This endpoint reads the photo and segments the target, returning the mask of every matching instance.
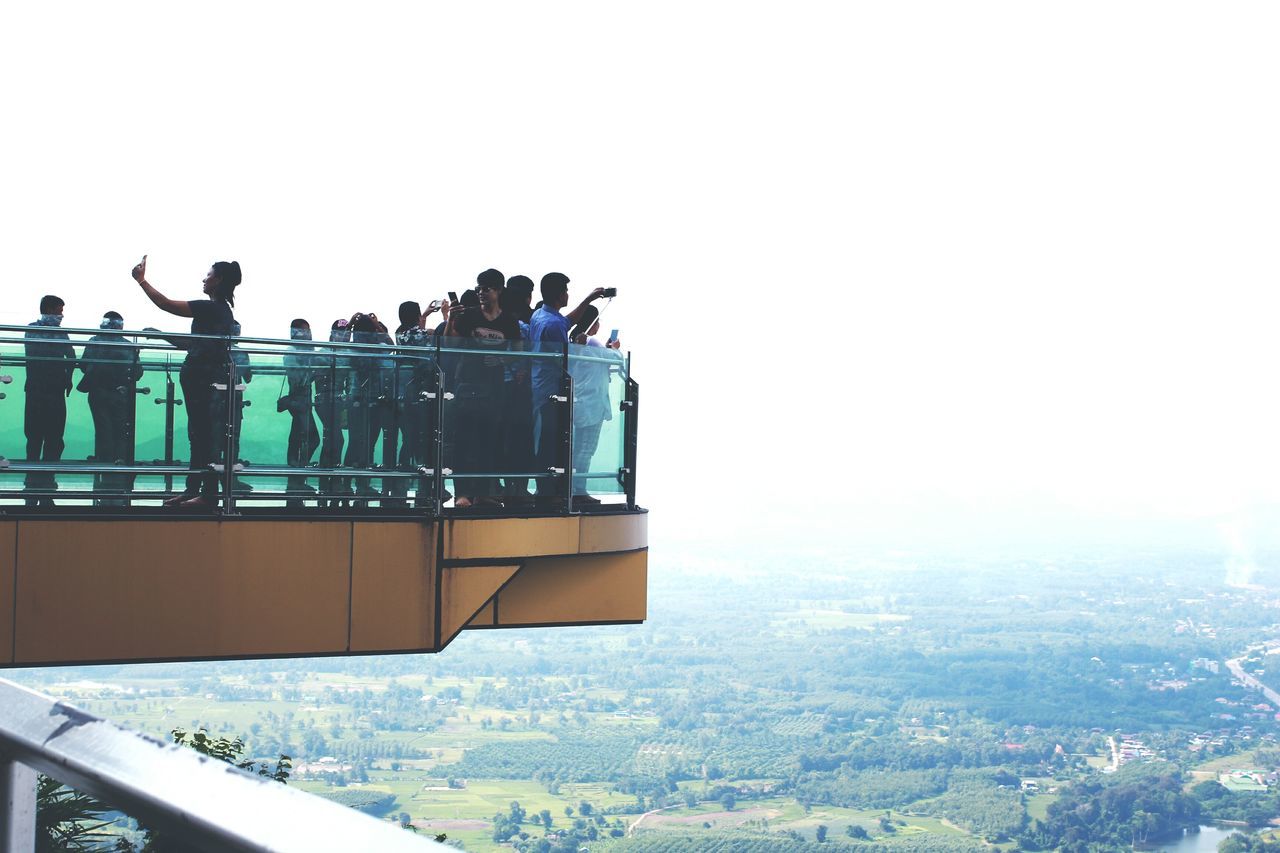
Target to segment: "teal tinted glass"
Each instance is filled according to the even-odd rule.
[[[167,357],[150,349],[169,345],[106,330],[11,328],[0,334],[0,425],[0,454],[12,463],[39,469],[2,475],[0,487],[22,491],[17,498],[27,503],[90,504],[123,504],[120,496],[140,490],[164,490],[163,477],[150,478],[130,469],[149,463],[147,457],[138,453],[139,442],[145,452],[161,442],[164,417],[151,415],[149,371],[153,362]],[[148,431],[155,421],[155,442],[138,439],[139,430]],[[81,470],[42,470],[74,467]]]
[[[188,457],[188,446],[186,438],[186,413],[180,381],[180,369],[184,354],[179,352],[156,352],[144,350],[141,354],[142,377],[138,383],[139,389],[135,410],[136,416],[134,458],[138,465],[165,465],[184,466]],[[158,483],[150,480],[139,487],[156,488]]]
[[[597,346],[547,346],[543,352],[507,334],[438,340],[426,334],[408,338],[419,345],[397,345],[380,332],[349,343],[216,339],[218,349],[229,347],[229,362],[183,375],[190,337],[91,330],[0,327],[0,455],[19,470],[0,469],[0,500],[9,504],[56,499],[56,505],[123,505],[140,500],[151,503],[189,490],[189,395],[209,384],[203,412],[213,441],[212,466],[232,465],[236,503],[251,506],[422,507],[436,495],[435,470],[449,471],[448,490],[470,502],[518,509],[532,504],[535,492],[561,496],[571,467],[576,495],[619,495],[626,436],[625,412],[618,411],[626,391],[625,360],[618,352]],[[563,396],[571,374],[574,382],[572,420]]]

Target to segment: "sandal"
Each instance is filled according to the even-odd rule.
[[[182,505],[188,500],[198,495],[183,493],[167,499],[163,501],[162,506],[166,508],[176,508]]]
[[[465,509],[473,507],[473,502],[470,498],[464,497],[460,497],[455,500],[454,505],[454,509]]]

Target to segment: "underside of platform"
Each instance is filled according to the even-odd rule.
[[[633,512],[538,518],[448,518],[438,521],[186,519],[0,520],[0,667],[97,663],[439,652],[463,629],[636,623],[645,620],[647,604],[647,513]]]

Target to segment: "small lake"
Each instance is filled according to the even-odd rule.
[[[1199,833],[1186,835],[1182,839],[1155,847],[1150,849],[1164,853],[1214,853],[1221,841],[1237,831],[1235,827],[1221,827],[1209,825],[1203,825]]]

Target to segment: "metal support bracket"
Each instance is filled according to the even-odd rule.
[[[36,849],[37,775],[35,770],[6,755],[0,754],[0,853],[28,853]]]

